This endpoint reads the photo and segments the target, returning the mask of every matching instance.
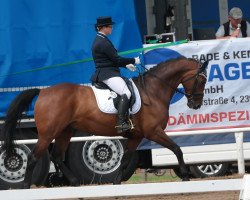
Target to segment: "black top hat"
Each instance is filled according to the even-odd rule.
[[[113,22],[111,17],[107,16],[109,17],[98,17],[97,19],[97,23],[95,25],[96,27],[105,26],[112,25],[116,23],[114,22]]]

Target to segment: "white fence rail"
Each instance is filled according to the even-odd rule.
[[[138,184],[116,185],[89,186],[79,187],[46,188],[40,189],[18,190],[8,190],[0,191],[0,195],[2,199],[19,200],[26,199],[24,200],[53,199],[73,198],[102,197],[134,196],[145,195],[168,194],[188,193],[207,192],[240,190],[239,200],[250,200],[250,175],[245,175],[243,179],[214,180],[208,181],[173,182],[169,183],[156,183]],[[189,135],[222,133],[231,132],[235,132],[236,141],[238,156],[238,167],[240,175],[245,173],[244,155],[243,152],[243,132],[250,131],[250,128],[236,128],[229,130],[225,129],[196,131],[174,132],[167,132],[168,135],[172,136]],[[70,142],[76,142],[90,140],[117,139],[125,139],[121,137],[113,137],[91,136],[89,137],[73,137]],[[31,140],[19,140],[15,142],[18,144],[26,144],[37,143],[36,138]]]
[[[248,128],[242,128],[222,129],[202,130],[192,131],[172,132],[168,132],[166,133],[170,136],[177,136],[205,134],[225,133],[230,132],[235,132],[235,136],[237,148],[237,152],[238,170],[239,174],[244,174],[245,172],[245,165],[243,149],[243,132],[250,131],[250,127],[246,127]],[[76,142],[94,140],[113,139],[125,139],[122,137],[113,137],[93,136],[89,136],[87,137],[73,137],[71,138],[71,142]],[[36,143],[37,141],[37,139],[31,139],[27,140],[18,140],[17,139],[16,144],[29,144]]]
[[[77,198],[96,198],[130,196],[152,195],[167,194],[193,193],[212,192],[235,191],[240,191],[239,200],[250,200],[250,175],[245,175],[243,179],[214,180],[199,181],[179,182],[155,183],[135,184],[113,185],[92,186],[72,187],[50,188],[15,190],[6,190],[0,191],[1,199],[16,200],[27,200],[54,199]]]

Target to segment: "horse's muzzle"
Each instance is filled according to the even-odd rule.
[[[193,108],[194,109],[196,110],[201,108],[201,104],[197,104],[199,105],[194,105]]]
[[[196,109],[194,110],[200,109],[202,104],[201,103],[197,103],[192,100],[194,99],[190,99],[187,104],[188,107],[192,109]]]

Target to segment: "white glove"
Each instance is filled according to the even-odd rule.
[[[136,69],[136,68],[133,64],[129,64],[125,66],[127,67],[125,68],[127,68],[131,71],[135,71]]]
[[[140,63],[141,65],[141,61],[139,57],[139,56],[134,58],[135,60],[135,64],[139,65]]]

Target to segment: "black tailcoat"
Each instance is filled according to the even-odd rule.
[[[136,59],[132,58],[125,58],[118,55],[117,51],[110,40],[103,34],[101,33],[97,33],[97,35],[93,43],[92,48],[92,55],[96,66],[96,70],[94,75],[92,77],[92,81],[96,82],[105,80],[110,78],[113,77],[121,76],[119,67],[124,67],[128,64],[134,64]]]

